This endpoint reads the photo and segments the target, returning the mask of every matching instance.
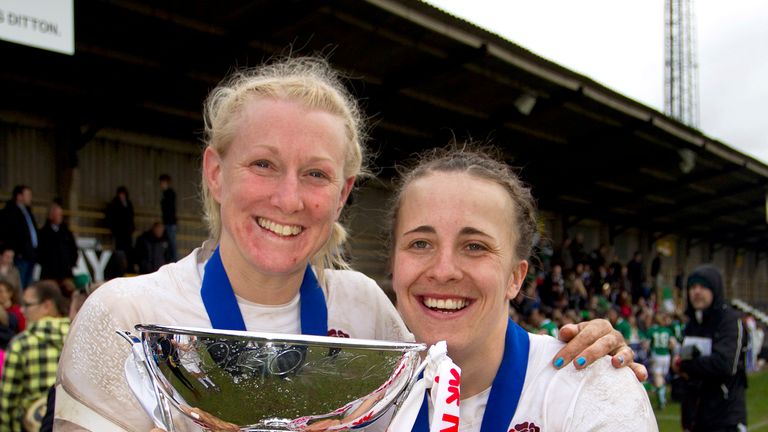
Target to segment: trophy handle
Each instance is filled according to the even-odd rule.
[[[394,403],[395,407],[393,414],[393,418],[397,417],[398,413],[408,398],[408,395],[410,395],[414,387],[421,377],[429,362],[429,358],[425,357],[414,371],[406,387],[403,391],[402,395],[399,400]]]
[[[126,378],[131,389],[145,410],[153,420],[157,427],[162,428],[168,432],[175,432],[170,405],[168,399],[162,392],[155,381],[152,377],[143,349],[142,341],[128,331],[115,331],[131,345],[132,351],[132,356],[126,359],[126,367],[130,361],[142,377],[132,377],[135,379],[130,379],[128,371],[126,371]],[[155,400],[154,408],[151,403],[142,393],[146,393],[147,387],[151,387]]]
[[[445,419],[448,414],[458,422],[460,393],[459,386],[461,369],[447,356],[447,345],[444,341],[440,341],[430,347],[426,355],[415,371],[408,385],[405,397],[398,402],[388,429],[390,431],[411,430],[415,423],[423,402],[425,391],[431,387],[431,399],[434,405],[433,418]],[[455,382],[451,381],[452,376]]]

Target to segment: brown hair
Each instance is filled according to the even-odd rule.
[[[454,144],[448,147],[429,150],[419,155],[415,166],[401,174],[399,183],[390,208],[389,227],[389,239],[390,263],[392,257],[400,209],[405,191],[412,182],[438,172],[447,173],[464,173],[482,179],[491,181],[503,187],[507,192],[512,200],[515,210],[513,225],[517,233],[515,252],[517,259],[529,259],[533,248],[534,237],[537,231],[537,217],[536,204],[529,187],[524,184],[510,166],[491,156],[490,149],[472,148],[468,144],[460,147]]]
[[[63,295],[57,283],[52,280],[41,280],[30,285],[27,289],[33,289],[40,303],[50,300],[55,306],[59,317],[60,316],[67,316],[69,309],[69,302]]]
[[[10,281],[4,277],[0,276],[0,285],[3,285],[10,295],[10,300],[13,305],[20,305],[19,293],[19,289]]]

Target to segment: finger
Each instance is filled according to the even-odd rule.
[[[616,368],[620,368],[629,365],[634,362],[634,352],[629,346],[625,345],[611,353],[612,355],[611,361],[613,366]]]
[[[648,379],[648,373],[646,368],[642,364],[633,362],[627,366],[634,372],[634,373],[638,380],[638,381],[643,382]]]
[[[587,322],[579,323],[574,330],[578,333],[571,338],[567,345],[560,350],[553,359],[553,363],[556,368],[562,367],[574,359],[588,347],[605,335],[614,331],[608,320],[593,320]],[[605,354],[616,347],[612,347],[603,353]],[[566,330],[568,332],[573,331],[572,327]]]
[[[579,327],[575,324],[566,324],[559,329],[558,336],[559,340],[564,342],[568,342],[579,333]]]
[[[587,367],[592,364],[596,360],[605,356],[610,352],[614,350],[617,343],[616,337],[612,332],[599,338],[581,352],[577,354],[572,362],[577,369],[582,369]],[[623,344],[623,338],[621,340]]]

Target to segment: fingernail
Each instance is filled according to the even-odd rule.
[[[618,358],[618,360],[621,366],[622,365],[624,364],[624,357],[623,355],[619,355]]]
[[[579,367],[583,367],[586,363],[586,359],[583,357],[579,357],[576,362]]]
[[[559,357],[555,360],[554,365],[558,369],[562,367],[564,363],[564,359],[561,357]]]
[[[191,411],[190,414],[192,417],[198,420],[200,419],[200,415],[197,413],[193,411]]]

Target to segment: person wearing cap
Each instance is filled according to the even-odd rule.
[[[720,271],[712,265],[701,265],[693,271],[687,281],[689,303],[686,313],[689,319],[684,332],[683,346],[673,362],[673,369],[685,379],[685,387],[681,409],[682,426],[685,431],[746,431],[746,415],[745,392],[747,381],[745,370],[746,334],[742,326],[740,313],[729,306],[726,300]]]

